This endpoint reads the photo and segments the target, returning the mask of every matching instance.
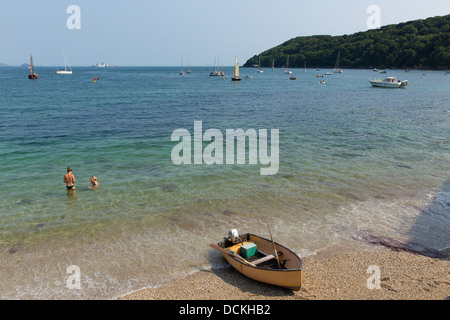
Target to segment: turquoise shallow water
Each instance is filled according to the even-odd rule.
[[[450,102],[450,76],[442,72],[388,71],[411,83],[406,89],[393,90],[372,88],[367,79],[381,76],[371,71],[351,70],[325,77],[326,84],[320,84],[316,75],[330,70],[294,70],[297,81],[292,81],[279,69],[257,73],[255,69],[241,69],[241,75],[251,74],[253,78],[236,83],[227,78],[210,77],[205,67],[193,68],[194,73],[180,76],[178,68],[162,67],[75,68],[72,76],[54,75],[56,68],[42,67],[37,70],[40,78],[34,82],[27,79],[27,69],[3,67],[0,72],[0,254],[5,266],[0,273],[1,298],[111,298],[143,287],[156,286],[208,266],[221,267],[225,262],[207,246],[222,239],[231,228],[268,236],[266,224],[270,224],[275,237],[302,255],[307,255],[334,244],[357,247],[359,231],[364,230],[437,249],[450,245]],[[177,143],[171,141],[171,133],[180,127],[194,133],[194,121],[202,121],[203,129],[216,128],[225,134],[226,129],[279,129],[280,161],[277,175],[260,176],[261,165],[173,165],[170,152]],[[81,290],[68,290],[66,266],[77,265],[81,271]],[[72,167],[77,180],[75,196],[67,196],[62,179],[67,166]],[[95,174],[101,184],[97,191],[88,190],[89,178]],[[232,68],[224,68],[227,75],[232,74]]]

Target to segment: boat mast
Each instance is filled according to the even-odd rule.
[[[65,71],[67,71],[67,66],[65,54],[63,51],[63,56],[65,67]]]

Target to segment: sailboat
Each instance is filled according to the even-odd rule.
[[[241,79],[239,73],[239,66],[237,57],[235,57],[235,58],[234,75],[231,77],[232,81],[240,81]]]
[[[31,53],[30,55],[30,74],[28,76],[29,79],[38,79],[38,74],[34,73],[33,68],[33,59]]]
[[[218,71],[216,68],[216,58],[214,61],[214,71],[209,74],[211,76],[225,76],[223,69],[223,63],[222,66],[222,71]],[[219,62],[220,55],[219,58],[217,60],[217,65]]]
[[[289,54],[287,57],[286,69],[285,67],[284,73],[288,74],[292,74],[292,71],[288,69],[289,63]]]
[[[306,60],[305,58],[304,68],[304,72],[306,72]]]
[[[272,59],[272,70],[274,70],[274,59]]]
[[[185,72],[191,74],[192,73],[190,65],[190,61],[188,64],[188,70]]]
[[[65,56],[64,52],[63,51],[63,56],[65,67],[65,69],[63,70],[58,70],[54,73],[59,74],[72,74],[72,70]],[[67,70],[67,65],[69,65],[69,69],[71,70]]]
[[[343,70],[339,68],[339,64],[340,52],[338,52],[338,55],[336,63],[334,70],[335,73],[343,73]]]
[[[181,61],[181,68],[180,75],[184,75],[183,66],[183,58]]]
[[[259,67],[257,71],[257,72],[262,73],[265,71],[261,68],[261,60],[259,56],[259,60],[258,67]]]

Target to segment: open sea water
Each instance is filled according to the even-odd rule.
[[[225,67],[226,78],[210,76],[206,67],[192,68],[193,73],[180,76],[178,67],[123,67],[111,68],[73,67],[73,75],[55,75],[53,67],[35,67],[40,79],[27,80],[28,68],[2,67],[0,71],[0,299],[111,299],[141,288],[160,286],[202,269],[226,267],[226,261],[208,245],[219,242],[232,228],[269,237],[267,223],[276,241],[286,245],[303,257],[332,246],[357,247],[366,245],[359,235],[366,231],[407,243],[439,250],[450,246],[450,76],[442,72],[391,70],[386,76],[395,75],[411,84],[404,89],[372,88],[367,79],[385,77],[370,70],[348,70],[318,79],[316,75],[331,70],[294,69],[295,82],[279,69],[257,73],[255,69],[241,68],[242,82],[231,82],[232,68]],[[261,164],[173,165],[170,152],[179,141],[170,141],[173,130],[183,128],[194,134],[194,121],[202,121],[203,131],[214,127],[225,135],[226,129],[279,129],[279,171],[271,176],[260,175]],[[76,178],[76,194],[66,193],[63,177],[70,165]],[[69,266],[77,266],[80,276],[79,288],[71,286],[74,272]],[[88,189],[92,175],[97,176],[100,184],[97,190]]]

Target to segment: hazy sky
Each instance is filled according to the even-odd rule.
[[[63,64],[62,51],[72,66],[94,64],[98,61],[121,66],[171,66],[189,63],[193,66],[213,65],[215,57],[220,56],[220,64],[232,65],[236,55],[242,65],[250,57],[295,37],[321,34],[340,35],[367,30],[367,21],[370,16],[366,9],[372,4],[380,7],[381,25],[450,14],[450,0],[407,0],[403,1],[383,0],[322,0],[318,1],[292,0],[181,0],[144,1],[130,0],[125,1],[87,0],[0,0],[0,61],[9,65],[19,65],[29,60],[29,54],[32,53],[36,65],[58,66]],[[77,5],[80,9],[80,29],[69,30],[65,22],[71,15],[66,12],[69,5]]]

